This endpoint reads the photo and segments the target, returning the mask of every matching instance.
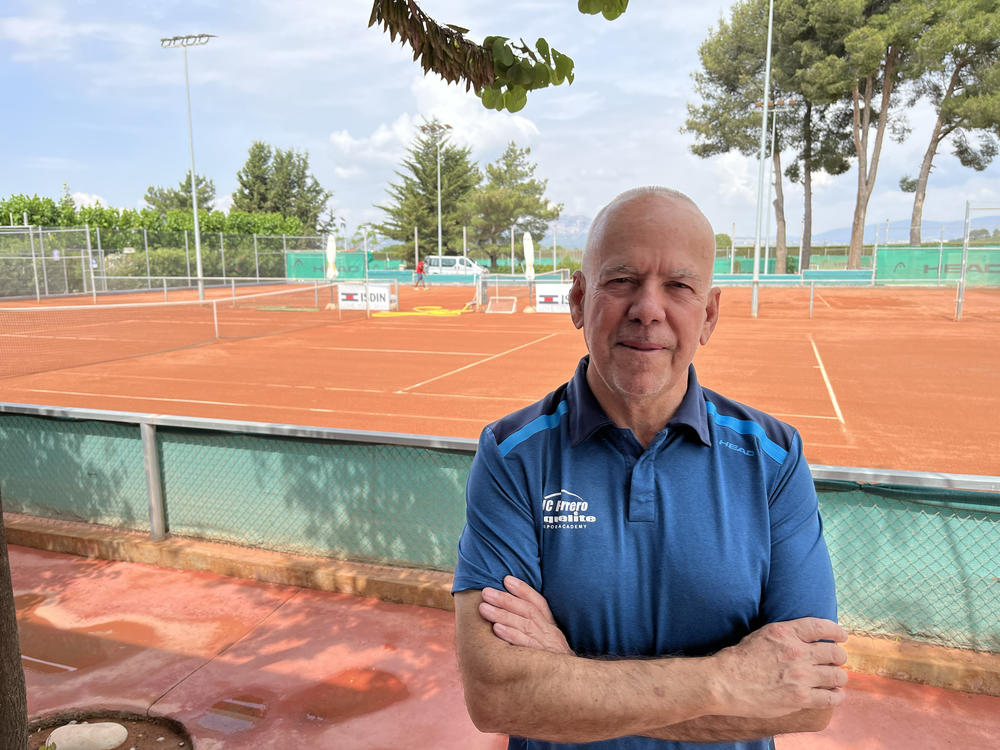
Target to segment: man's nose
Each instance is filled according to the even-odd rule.
[[[629,309],[629,318],[644,325],[665,320],[664,295],[658,284],[642,284],[637,287]]]

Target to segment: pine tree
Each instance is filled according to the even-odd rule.
[[[332,193],[322,187],[318,180],[309,170],[309,152],[300,152],[293,149],[275,149],[262,141],[255,141],[250,148],[246,162],[237,174],[239,187],[233,195],[233,210],[249,213],[277,213],[287,218],[295,217],[299,219],[306,231],[325,230],[332,219],[332,215],[321,221],[321,217]]]
[[[471,254],[490,258],[492,268],[496,268],[497,258],[509,253],[512,227],[515,234],[515,246],[520,248],[519,237],[529,232],[536,241],[544,234],[550,222],[558,218],[562,205],[553,205],[544,196],[548,180],[535,179],[534,175],[537,165],[529,161],[530,148],[519,148],[512,140],[498,160],[486,167],[486,185],[471,194],[467,208],[471,218],[472,237],[477,248]]]
[[[164,215],[171,210],[192,210],[191,187],[191,173],[189,169],[177,188],[154,186],[149,186],[143,199],[150,207]],[[210,211],[215,200],[216,190],[213,181],[202,175],[197,176],[197,197],[199,211],[203,210]]]
[[[481,182],[481,175],[476,164],[469,161],[470,149],[451,145],[443,132],[430,132],[416,138],[397,174],[402,180],[386,189],[390,199],[387,204],[374,206],[385,212],[386,220],[376,228],[385,237],[400,243],[397,253],[406,258],[413,239],[414,227],[417,228],[421,255],[437,253],[437,208],[438,194],[437,171],[438,145],[440,145],[441,173],[441,220],[443,253],[448,254],[460,254],[462,249],[462,228],[469,222],[467,199],[470,193]],[[434,120],[429,125],[438,123]]]

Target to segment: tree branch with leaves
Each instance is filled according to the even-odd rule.
[[[414,60],[419,62],[425,73],[434,72],[450,83],[464,83],[467,91],[473,89],[486,108],[514,112],[521,110],[526,105],[528,92],[574,80],[574,60],[550,46],[544,38],[538,38],[533,46],[522,40],[513,43],[507,36],[488,35],[480,45],[465,38],[468,29],[452,24],[441,24],[428,16],[414,0],[374,0],[369,26],[381,25],[394,43],[397,38],[412,49]],[[628,0],[578,0],[578,11],[587,14],[602,14],[608,21],[617,18],[627,9]]]

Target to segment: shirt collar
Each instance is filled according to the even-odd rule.
[[[588,354],[580,360],[574,375],[567,387],[567,400],[569,405],[570,435],[574,447],[590,437],[602,427],[614,424],[598,402],[586,380],[586,374],[590,359]],[[666,427],[686,426],[692,430],[705,445],[711,446],[706,404],[693,364],[688,368],[688,387],[684,397],[674,414],[667,423]]]

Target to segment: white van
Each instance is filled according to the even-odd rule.
[[[461,256],[444,256],[430,255],[425,257],[425,266],[427,275],[448,274],[477,275],[483,273],[485,269],[467,257]]]

